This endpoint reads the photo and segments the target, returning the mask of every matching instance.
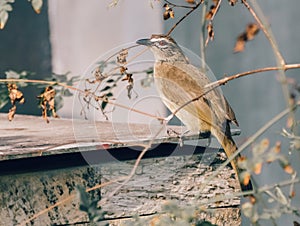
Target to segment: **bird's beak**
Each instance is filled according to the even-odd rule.
[[[136,43],[140,45],[151,46],[152,45],[152,41],[151,43],[150,39],[139,39],[141,40],[137,40]]]

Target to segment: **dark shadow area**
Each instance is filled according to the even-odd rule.
[[[81,153],[79,152],[67,154],[60,154],[48,156],[32,157],[23,159],[7,160],[0,162],[0,175],[9,175],[13,174],[40,171],[59,169],[79,166],[94,165],[103,163],[107,163],[113,161],[124,161],[133,160],[137,159],[143,147],[123,147],[121,148],[115,148],[107,150],[103,149],[85,152]],[[212,153],[215,149],[207,147],[195,146],[189,145],[185,145],[181,148],[178,144],[168,143],[163,143],[150,150],[145,154],[144,158],[155,158],[173,156],[180,156],[198,154],[202,154],[206,151]],[[89,160],[87,164],[87,159]]]
[[[5,71],[12,70],[17,72],[26,71],[34,73],[29,79],[42,79],[50,76],[52,71],[51,62],[51,55],[48,13],[47,1],[44,0],[42,10],[40,14],[35,13],[29,1],[16,1],[12,4],[13,10],[9,13],[9,17],[6,25],[4,29],[0,31],[0,78],[6,78]],[[17,114],[23,114],[40,115],[41,111],[38,106],[38,101],[36,97],[41,93],[36,87],[29,85],[22,89],[25,99],[25,104],[17,106]],[[2,112],[8,112],[10,106],[10,102],[0,110]]]

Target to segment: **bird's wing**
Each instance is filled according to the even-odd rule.
[[[215,113],[220,120],[225,117],[225,119],[226,119],[232,122],[238,126],[238,123],[233,110],[224,96],[223,96],[220,88],[216,88],[205,95],[206,98],[209,102],[212,108],[212,109],[216,109]],[[196,67],[191,64],[182,63],[180,62],[175,62],[177,63],[173,65],[188,74],[189,74],[196,83],[200,90],[204,88],[203,87],[211,82],[207,76],[205,75],[203,71]],[[201,95],[201,91],[202,90],[198,91],[199,95]],[[197,87],[195,86],[191,86],[195,88]]]
[[[162,64],[156,64],[155,69],[155,83],[163,101],[169,109],[173,112],[196,97],[198,96],[199,92],[201,92],[200,88],[197,82],[184,71],[179,69],[172,64],[168,63],[164,63]],[[210,106],[202,98],[198,101],[196,101],[187,105],[176,114],[180,119],[183,123],[187,125],[190,121],[185,117],[186,115],[182,112],[187,112],[192,115],[195,119],[199,119],[209,125],[211,125],[213,115],[208,112],[211,112]],[[201,128],[204,130],[206,128]]]

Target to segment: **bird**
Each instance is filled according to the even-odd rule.
[[[137,44],[149,47],[154,56],[155,61],[154,66],[154,82],[157,90],[163,102],[170,111],[175,114],[183,124],[187,127],[188,131],[202,133],[210,133],[216,138],[223,148],[228,158],[237,151],[237,147],[231,135],[230,128],[230,122],[238,126],[238,123],[234,112],[226,99],[222,94],[219,89],[214,89],[206,93],[205,86],[211,83],[210,80],[201,69],[194,66],[185,55],[182,50],[172,37],[164,35],[158,35],[154,34],[150,38],[137,40]],[[242,170],[238,166],[237,162],[240,155],[230,161],[233,168],[238,179]],[[248,191],[253,189],[251,181],[247,184],[240,182],[241,191]],[[191,102],[195,97],[195,101]]]

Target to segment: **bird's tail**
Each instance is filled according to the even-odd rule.
[[[234,153],[237,151],[237,147],[234,141],[231,136],[230,132],[226,133],[225,133],[220,129],[214,129],[213,128],[212,133],[216,138],[218,141],[222,146],[228,158]],[[240,156],[240,153],[238,156],[234,158],[231,162],[232,167],[234,170],[236,174],[236,176],[240,183],[241,191],[251,191],[253,190],[253,186],[251,181],[251,179],[247,185],[246,185],[239,179],[239,175],[244,171],[238,167],[237,161]]]

